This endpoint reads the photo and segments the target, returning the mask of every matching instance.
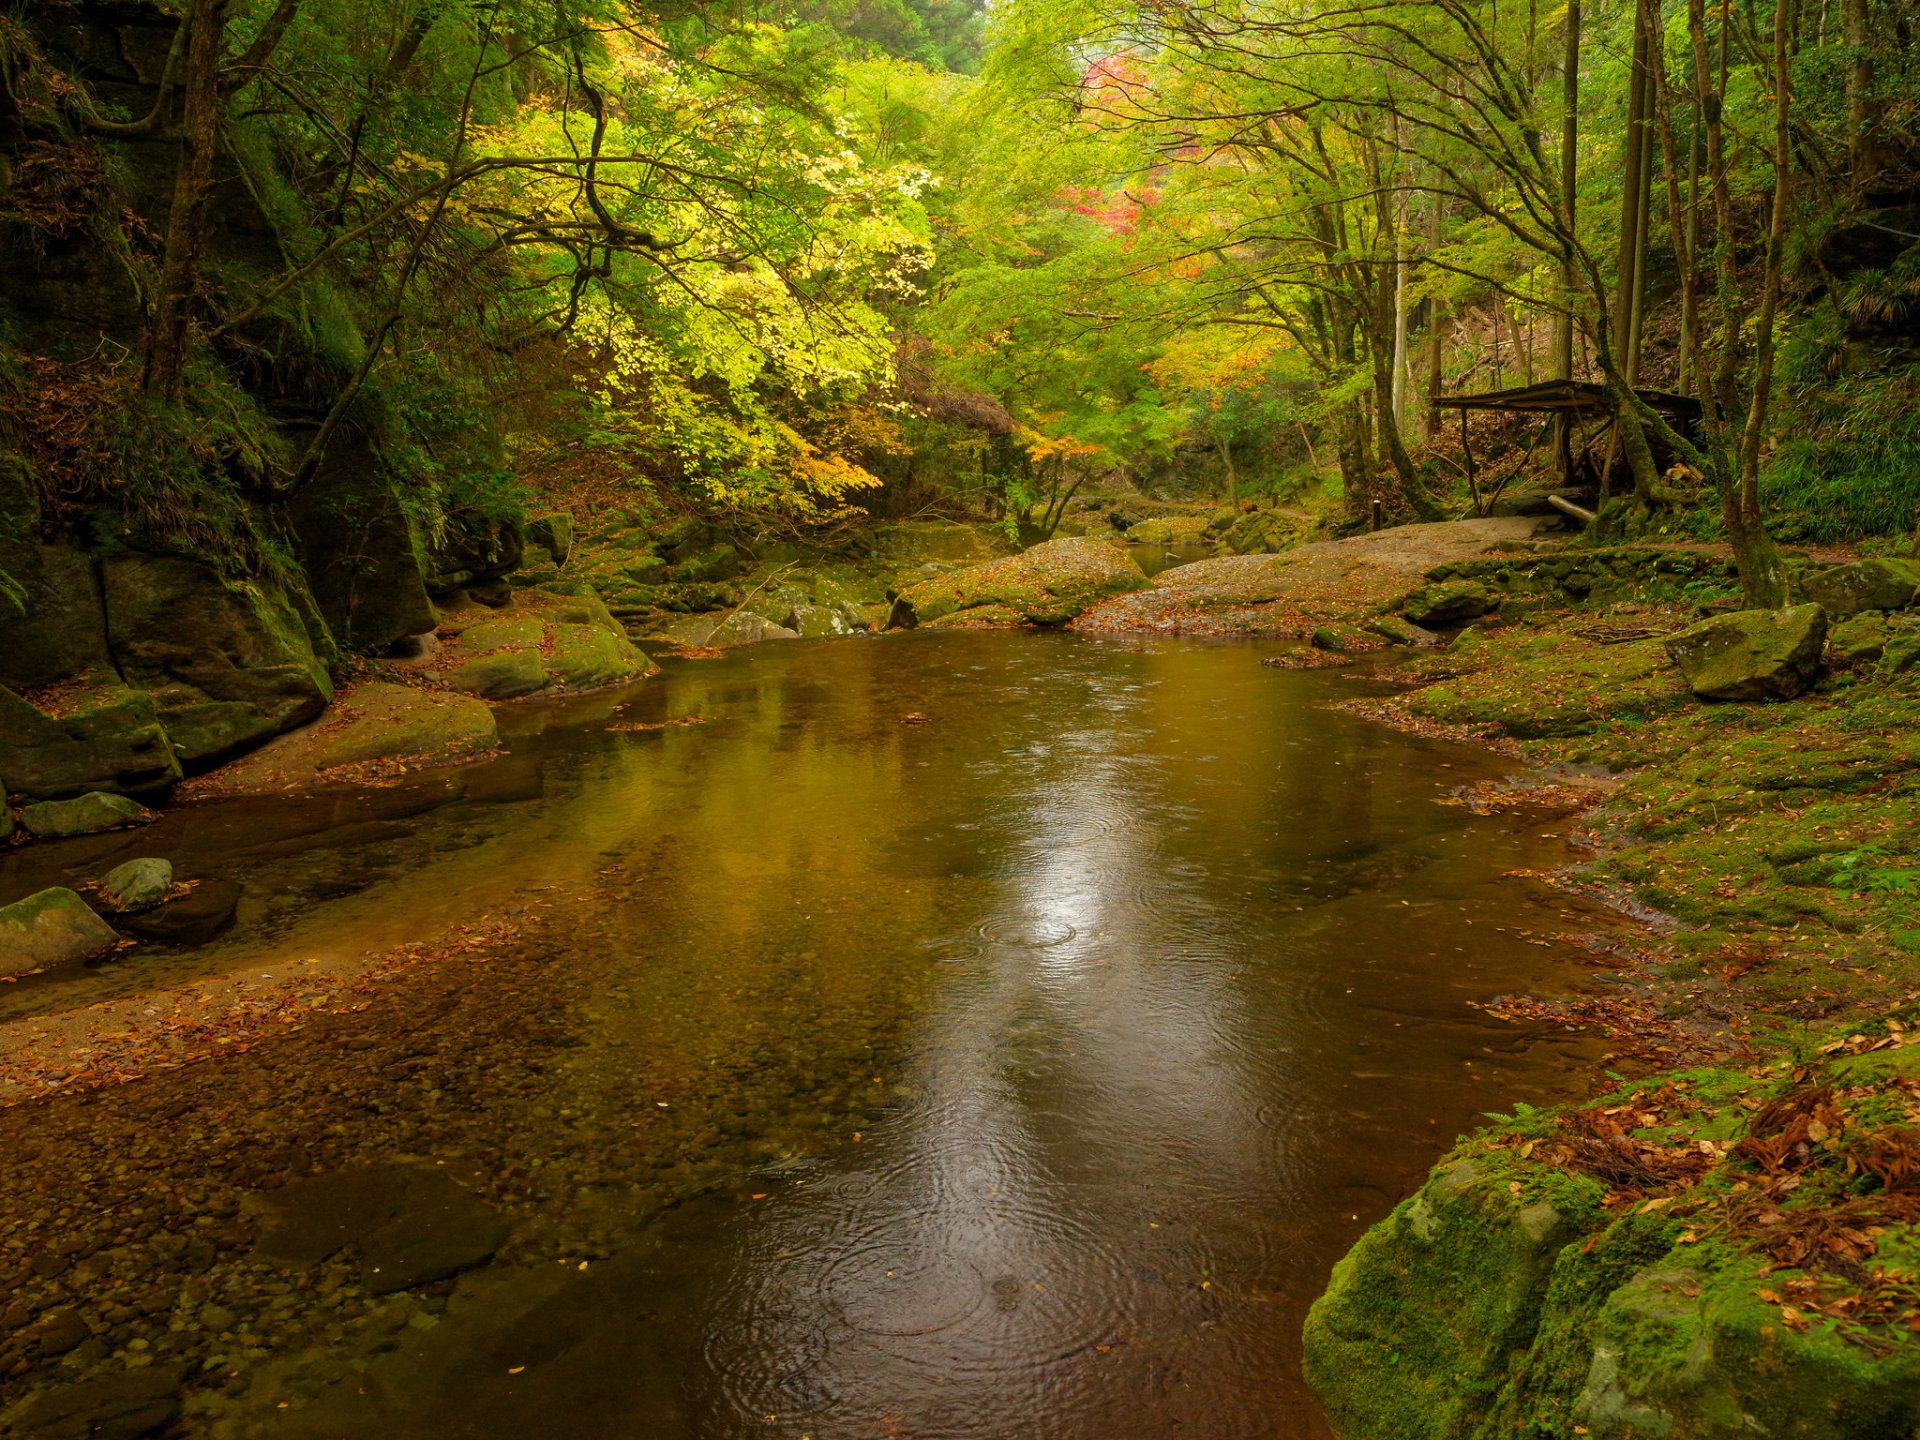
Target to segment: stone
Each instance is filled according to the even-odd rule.
[[[316,717],[334,693],[328,667],[337,652],[310,598],[287,583],[261,576],[239,585],[196,559],[127,551],[102,561],[108,639],[118,671],[131,686],[150,693],[176,755],[186,769],[204,768]]]
[[[1920,661],[1920,629],[1905,629],[1895,634],[1888,640],[1880,662],[1880,672],[1888,676],[1901,675],[1913,670]]]
[[[0,786],[0,844],[10,839],[14,831],[16,823],[8,801],[4,786]]]
[[[49,1389],[27,1398],[8,1415],[10,1432],[29,1440],[140,1440],[169,1426],[179,1414],[181,1371],[175,1366],[155,1365]]]
[[[820,638],[851,633],[853,628],[839,607],[805,602],[791,605],[781,623],[801,638]]]
[[[254,1251],[258,1258],[292,1269],[308,1269],[344,1251],[357,1255],[363,1285],[375,1294],[387,1294],[448,1278],[492,1258],[510,1230],[508,1219],[466,1191],[442,1169],[400,1164],[355,1168],[296,1180],[270,1193],[264,1202],[269,1217]]]
[[[1386,640],[1391,644],[1413,648],[1425,648],[1437,646],[1442,638],[1438,634],[1395,615],[1388,614],[1379,616],[1365,622],[1362,628]]]
[[[0,571],[9,575],[25,592],[21,609],[0,602],[0,683],[25,688],[82,675],[111,673],[112,661],[107,647],[105,615],[92,556],[67,546],[0,543]]]
[[[415,688],[376,680],[342,692],[321,722],[282,736],[226,767],[221,778],[231,789],[246,790],[297,788],[327,783],[327,772],[341,767],[379,761],[404,762],[407,768],[464,759],[499,742],[493,713],[486,703],[473,697]]]
[[[693,553],[674,561],[675,579],[684,582],[710,582],[731,579],[740,573],[742,566],[740,554],[730,545],[720,544]]]
[[[1886,616],[1875,612],[1859,613],[1835,624],[1829,630],[1827,642],[1829,652],[1836,661],[1851,665],[1869,664],[1880,659],[1885,649],[1889,634]]]
[[[558,512],[551,514],[531,517],[527,523],[526,542],[529,547],[544,550],[554,566],[565,566],[570,558],[574,540],[574,527],[570,513]]]
[[[126,862],[112,870],[101,880],[99,888],[101,897],[110,908],[118,912],[136,912],[149,910],[164,900],[173,882],[173,867],[168,860],[161,858],[141,858]]]
[[[314,597],[331,633],[343,644],[366,653],[377,653],[403,638],[433,630],[437,618],[424,581],[423,545],[400,495],[397,480],[366,440],[344,433],[333,440],[314,479],[296,494],[289,507],[292,533]]]
[[[1445,626],[1479,617],[1498,607],[1502,597],[1486,586],[1472,580],[1448,580],[1422,586],[1405,596],[1400,607],[1407,621],[1423,627]]]
[[[197,882],[187,893],[143,912],[115,915],[116,924],[127,934],[146,941],[177,946],[193,946],[210,942],[232,925],[243,888],[232,881],[209,879]]]
[[[799,638],[797,632],[768,620],[764,617],[747,611],[737,611],[727,617],[709,631],[703,643],[714,647],[727,647],[758,643],[770,640]]]
[[[1380,637],[1353,626],[1337,624],[1329,624],[1318,627],[1310,633],[1309,642],[1313,648],[1335,654],[1355,654],[1380,649]]]
[[[1807,604],[1778,611],[1745,610],[1710,619],[1668,639],[1665,648],[1697,697],[1719,700],[1756,700],[1793,697],[1803,691],[1819,669],[1828,626],[1827,613],[1817,605]]]
[[[43,967],[91,959],[111,949],[122,938],[71,889],[55,886],[0,909],[0,975],[15,975]]]
[[[1018,622],[1046,625],[1064,625],[1103,598],[1149,587],[1150,583],[1122,547],[1104,538],[1070,538],[1050,541],[1015,555],[939,575],[911,586],[896,597],[890,619],[892,628],[907,628],[938,621],[964,610],[997,606],[1013,613]]]
[[[17,797],[58,798],[99,789],[146,798],[162,798],[181,777],[181,769],[151,697],[115,683],[96,686],[65,696],[61,715],[48,714],[0,685],[0,785]]]
[[[150,822],[157,817],[143,806],[125,796],[104,792],[91,792],[70,800],[44,801],[22,807],[19,823],[31,834],[40,839],[58,839],[89,835]]]
[[[432,594],[444,594],[463,586],[477,595],[475,587],[499,581],[519,567],[528,545],[524,523],[517,517],[489,518],[469,512],[450,518],[434,544],[429,548],[424,567],[426,585]]]
[[[1899,610],[1911,604],[1920,590],[1920,563],[1910,560],[1872,557],[1810,573],[1802,578],[1800,587],[1807,600],[1820,606],[1830,616],[1839,620],[1865,611]]]

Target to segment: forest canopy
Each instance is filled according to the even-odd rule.
[[[1920,491],[1914,369],[1920,254],[1912,16],[1890,0],[1780,0],[1769,8],[1657,0],[1549,7],[1418,0],[1352,6],[1017,0],[985,10],[939,0],[818,0],[789,7],[459,0],[130,0],[0,17],[2,205],[17,280],[47,255],[91,255],[69,279],[100,292],[86,308],[23,297],[4,314],[5,422],[50,508],[109,502],[151,524],[193,527],[244,554],[272,547],[248,507],[300,495],[346,447],[368,447],[421,515],[514,510],[534,491],[609,483],[782,527],[944,507],[1034,527],[1086,482],[1304,504],[1351,524],[1460,514],[1488,503],[1437,400],[1561,378],[1598,387],[1585,413],[1494,438],[1506,465],[1587,487],[1607,529],[1723,536],[1735,544],[1752,598],[1777,604],[1785,579],[1770,539],[1854,539],[1911,528]],[[1696,401],[1683,425],[1645,391]]]

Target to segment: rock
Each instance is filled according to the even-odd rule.
[[[23,610],[0,602],[0,683],[26,688],[79,675],[110,673],[112,668],[99,584],[91,556],[79,550],[63,546],[0,543],[0,570],[10,575],[24,592]]]
[[[192,946],[208,943],[232,925],[243,888],[230,881],[211,879],[201,881],[185,894],[144,912],[117,915],[115,919],[120,929],[136,938],[176,946]]]
[[[526,529],[519,517],[488,518],[469,512],[450,518],[428,554],[424,568],[426,585],[432,594],[444,594],[465,586],[473,594],[475,586],[498,581],[518,568],[528,546]]]
[[[1380,637],[1354,626],[1329,624],[1316,628],[1308,638],[1313,648],[1336,654],[1357,654],[1380,649]]]
[[[1199,543],[1207,532],[1208,522],[1205,516],[1172,516],[1168,517],[1152,517],[1141,520],[1128,527],[1125,533],[1128,543],[1166,545]]]
[[[0,785],[16,796],[54,798],[105,789],[145,798],[161,798],[181,776],[181,768],[150,697],[115,683],[68,695],[60,716],[45,713],[7,689],[0,686]]]
[[[136,912],[150,910],[164,899],[173,882],[173,868],[170,862],[162,858],[141,858],[126,862],[109,872],[100,882],[100,896],[116,912]]]
[[[1364,623],[1363,628],[1395,645],[1417,648],[1425,648],[1439,645],[1441,637],[1435,633],[1395,615],[1380,615]]]
[[[1025,622],[1046,625],[1063,625],[1103,598],[1146,588],[1150,583],[1122,548],[1105,539],[1074,538],[1051,541],[1018,554],[931,578],[909,588],[897,597],[889,623],[895,627],[910,627],[944,619],[960,611],[989,606],[1004,607]]]
[[[490,1259],[508,1234],[509,1220],[463,1189],[442,1169],[396,1164],[351,1169],[294,1181],[271,1193],[264,1202],[270,1219],[255,1248],[256,1257],[291,1268],[308,1269],[343,1251],[357,1252],[363,1285],[379,1295],[443,1280]]]
[[[112,948],[122,938],[71,889],[56,886],[0,909],[0,975],[15,975],[46,966],[68,963],[93,958]]]
[[[169,1426],[179,1413],[181,1370],[171,1366],[157,1365],[48,1389],[25,1400],[8,1415],[10,1431],[26,1440],[140,1440]]]
[[[125,796],[104,792],[91,792],[71,800],[45,801],[22,807],[19,821],[29,833],[40,839],[59,839],[88,835],[150,822],[158,817],[143,806]]]
[[[1889,676],[1901,675],[1913,670],[1920,661],[1920,629],[1905,629],[1893,635],[1887,642],[1879,667],[1882,674]]]
[[[1827,631],[1827,613],[1817,605],[1806,604],[1779,611],[1745,610],[1708,620],[1668,639],[1665,647],[1695,695],[1705,699],[1736,700],[1791,698],[1806,688],[1819,667]]]
[[[408,767],[457,761],[496,744],[498,735],[491,709],[482,700],[377,681],[340,693],[330,713],[319,722],[282,736],[227,767],[221,777],[232,788],[244,790],[295,788],[324,782],[328,770],[375,761],[410,762]]]
[[[802,638],[818,638],[851,633],[853,628],[839,609],[825,605],[810,603],[797,603],[790,606],[782,622],[784,627]]]
[[[1865,611],[1894,611],[1910,606],[1920,588],[1920,562],[1876,557],[1864,559],[1807,574],[1801,579],[1801,589],[1807,599],[1838,620]]]
[[[108,639],[118,670],[131,686],[150,693],[173,748],[185,768],[203,768],[316,717],[334,693],[327,666],[336,656],[334,645],[309,596],[267,576],[237,586],[198,560],[128,551],[102,561]]]
[[[429,659],[434,677],[453,689],[496,702],[555,689],[581,690],[644,678],[658,669],[632,642],[592,588],[581,584],[518,591],[513,604],[503,612],[450,611],[444,625],[452,634]]]
[[[574,532],[572,515],[561,512],[529,518],[526,531],[526,542],[529,547],[544,550],[554,566],[565,566],[570,558],[573,546]]]
[[[1246,555],[1280,553],[1295,546],[1312,523],[1306,519],[1270,510],[1255,510],[1240,515],[1219,533],[1218,548],[1223,555]]]
[[[291,529],[316,602],[332,634],[344,644],[371,654],[403,638],[434,629],[435,613],[423,579],[422,545],[390,470],[366,441],[346,433],[334,438],[315,477],[290,503]]]
[[[718,647],[731,647],[771,640],[799,638],[797,632],[747,611],[738,611],[728,616],[710,631],[702,643]]]
[[[730,579],[739,574],[742,567],[741,556],[731,545],[719,544],[674,561],[675,579],[685,582],[710,582]]]
[[[1421,587],[1409,593],[1401,602],[1401,610],[1408,622],[1425,627],[1448,625],[1479,617],[1498,607],[1502,597],[1484,585],[1472,580],[1446,580]]]
[[[1829,652],[1837,661],[1852,665],[1869,664],[1881,658],[1888,638],[1888,624],[1885,616],[1870,612],[1855,615],[1836,624],[1830,629],[1827,641]]]

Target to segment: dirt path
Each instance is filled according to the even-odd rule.
[[[1077,618],[1070,628],[1097,633],[1155,632],[1200,635],[1306,636],[1317,626],[1399,598],[1436,565],[1468,559],[1507,545],[1528,550],[1548,542],[1558,523],[1529,516],[1402,526],[1345,540],[1310,544],[1284,553],[1219,557],[1164,571],[1150,588],[1106,600]]]

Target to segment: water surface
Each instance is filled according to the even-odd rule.
[[[1260,646],[953,633],[769,646],[670,669],[630,694],[519,712],[512,755],[452,778],[328,800],[195,806],[137,837],[24,852],[7,891],[154,849],[248,884],[241,927],[218,944],[16,989],[13,1010],[53,1012],[183,978],[383,949],[472,915],[520,917],[524,954],[419,967],[340,1016],[225,1061],[0,1115],[17,1260],[82,1235],[80,1266],[30,1281],[32,1305],[94,1307],[101,1353],[60,1366],[63,1376],[158,1359],[182,1367],[189,1434],[982,1440],[1322,1437],[1329,1432],[1299,1377],[1298,1328],[1332,1263],[1481,1112],[1570,1093],[1583,1082],[1590,1043],[1493,1022],[1471,1002],[1579,979],[1572,952],[1537,942],[1568,921],[1559,902],[1505,872],[1563,858],[1537,826],[1437,803],[1498,762],[1328,710],[1354,681],[1260,666]],[[390,1161],[441,1168],[513,1221],[493,1262],[399,1298],[370,1297],[350,1250],[292,1271],[255,1252],[290,1184],[351,1167]]]

